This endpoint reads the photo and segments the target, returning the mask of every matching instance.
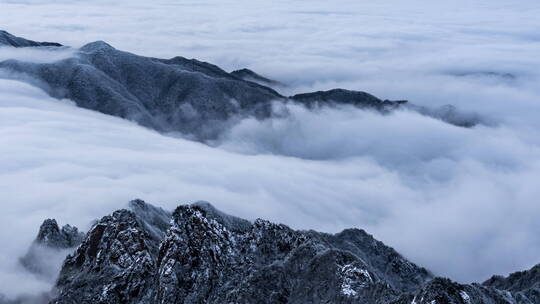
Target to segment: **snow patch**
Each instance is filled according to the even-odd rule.
[[[342,277],[341,291],[343,295],[350,296],[356,296],[357,292],[354,287],[361,288],[367,287],[369,283],[374,282],[370,274],[367,270],[348,264],[340,267],[340,274]]]
[[[461,291],[459,292],[462,299],[467,303],[471,303],[471,300],[469,295],[464,291]]]

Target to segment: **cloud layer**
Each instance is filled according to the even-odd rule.
[[[203,199],[228,212],[251,219],[261,217],[299,227],[335,232],[346,227],[362,227],[424,267],[461,281],[482,280],[493,274],[523,269],[540,262],[538,182],[540,175],[540,125],[539,44],[540,10],[535,1],[454,1],[450,4],[437,4],[432,1],[379,1],[375,3],[342,0],[337,2],[317,1],[203,1],[191,2],[165,1],[118,1],[104,5],[105,1],[3,1],[0,17],[6,30],[26,38],[78,46],[101,38],[116,47],[143,55],[169,57],[179,55],[211,61],[229,70],[246,67],[291,85],[283,93],[292,93],[337,87],[367,91],[382,98],[410,100],[416,104],[436,106],[452,103],[464,110],[478,112],[495,122],[494,127],[458,128],[405,110],[386,116],[343,107],[314,112],[295,107],[285,108],[292,116],[271,121],[243,120],[214,147],[156,133],[122,120],[77,108],[71,102],[53,100],[32,86],[12,80],[0,80],[0,191],[2,198],[0,241],[4,248],[0,254],[0,292],[11,296],[33,290],[47,290],[49,285],[19,271],[15,258],[23,254],[44,218],[50,217],[85,228],[91,220],[122,206],[135,196],[171,209],[178,204]],[[11,57],[31,61],[56,60],[72,54],[0,49],[0,61]]]

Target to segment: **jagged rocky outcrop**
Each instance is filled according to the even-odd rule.
[[[57,284],[59,288],[59,294],[55,303],[73,303],[77,301],[84,303],[138,303],[152,298],[153,291],[152,287],[153,271],[155,265],[144,229],[140,227],[134,214],[127,210],[119,210],[110,215],[103,218],[88,232],[88,237],[77,249],[73,255],[68,256],[62,268]]]
[[[81,243],[84,237],[84,233],[78,231],[77,227],[72,226],[68,224],[60,228],[55,219],[46,219],[41,225],[37,236],[24,256],[20,258],[20,262],[23,267],[29,271],[47,280],[54,280],[57,274],[57,270],[59,265],[65,257],[69,249],[73,249]]]
[[[498,289],[509,291],[513,293],[517,303],[540,303],[540,264],[539,264],[526,271],[521,271],[510,274],[508,277],[496,276],[491,277],[491,278],[483,283],[482,285]]]
[[[180,205],[172,213],[135,199],[127,209],[118,210],[96,222],[73,253],[65,259],[49,303],[237,303],[354,303],[379,304],[540,304],[540,264],[527,271],[514,273],[507,277],[495,276],[483,283],[460,284],[444,278],[434,278],[429,271],[410,262],[394,250],[360,229],[348,229],[336,234],[294,230],[286,226],[259,219],[253,222],[225,214],[206,202],[199,202],[189,205]],[[53,222],[48,220],[39,235],[58,236]],[[63,237],[51,237],[52,244],[66,244]]]
[[[457,283],[445,278],[435,278],[423,287],[411,293],[405,293],[397,300],[391,304],[498,304],[535,304],[540,303],[540,263],[529,270],[516,272],[506,277],[496,275],[483,283],[461,284]]]
[[[57,296],[53,303],[72,303],[76,302],[89,303],[152,303],[154,296],[154,281],[156,265],[156,258],[159,248],[159,244],[164,237],[164,233],[168,229],[171,216],[168,212],[145,203],[140,200],[135,200],[130,203],[129,209],[116,210],[113,214],[104,217],[95,224],[87,234],[86,238],[73,254],[67,257],[60,272],[55,292]]]
[[[540,303],[540,291],[538,287],[522,290],[516,290],[508,289],[503,286],[496,288],[485,283],[481,284],[476,283],[470,284],[459,284],[448,279],[440,278],[436,278],[424,287],[412,294],[407,294],[391,304],[407,304],[411,303],[422,304],[533,304]],[[538,285],[538,280],[530,282]]]
[[[56,295],[52,303],[179,303],[354,303],[377,303],[393,299],[403,292],[415,290],[432,278],[427,270],[415,265],[362,230],[351,229],[335,235],[325,234],[312,231],[295,231],[286,226],[258,219],[254,223],[224,214],[205,202],[180,206],[171,214],[138,200],[131,203],[131,210],[120,210],[102,218],[91,228],[82,244],[65,261],[55,288]]]
[[[46,219],[42,224],[35,239],[24,256],[18,259],[20,264],[26,271],[31,273],[41,280],[52,283],[58,278],[58,270],[61,266],[67,255],[84,240],[85,234],[79,231],[77,227],[72,226],[68,224],[60,227],[55,219]],[[14,299],[7,298],[0,293],[0,304],[47,304],[52,298],[52,293],[48,292],[43,292],[36,294],[30,293],[21,295]]]
[[[73,57],[50,63],[36,63],[11,60],[0,62],[0,68],[8,70],[7,77],[32,79],[52,96],[56,98],[65,98],[73,100],[78,106],[135,121],[142,125],[164,132],[180,132],[201,141],[217,138],[227,127],[244,117],[255,117],[262,120],[273,116],[272,103],[277,102],[302,104],[308,107],[332,106],[345,104],[378,111],[382,113],[404,107],[407,101],[396,101],[382,100],[368,93],[336,89],[324,92],[301,94],[290,97],[283,96],[271,88],[277,83],[246,69],[228,73],[214,65],[196,60],[179,57],[164,59],[145,57],[121,51],[102,41],[96,41],[81,47]],[[32,46],[39,47],[51,45],[50,43],[39,43],[19,38],[4,32],[0,37],[0,43],[10,46]],[[453,116],[441,117],[426,110],[421,113],[461,126],[471,126],[480,122],[476,120],[466,124],[460,120],[455,123]]]
[[[48,247],[52,248],[65,249],[74,247],[78,245],[82,240],[84,234],[78,231],[78,228],[67,224],[60,229],[55,219],[46,219],[41,225],[35,242]]]

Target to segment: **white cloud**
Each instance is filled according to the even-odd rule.
[[[454,1],[444,4],[432,1],[269,1],[185,1],[118,1],[104,5],[105,1],[3,1],[0,19],[8,31],[30,39],[79,46],[92,40],[105,40],[118,48],[149,56],[170,57],[181,55],[210,61],[228,69],[247,67],[292,85],[285,94],[338,87],[367,91],[383,98],[408,99],[417,104],[436,106],[452,103],[467,111],[475,111],[497,122],[497,127],[458,128],[407,111],[385,116],[349,109],[336,109],[313,113],[291,106],[292,117],[271,122],[241,121],[219,149],[180,139],[166,137],[121,120],[74,107],[69,101],[55,101],[29,85],[7,80],[0,80],[0,191],[4,208],[0,216],[0,241],[4,246],[0,255],[0,293],[17,294],[31,288],[41,291],[49,287],[16,271],[14,258],[23,254],[44,218],[50,217],[85,228],[89,221],[125,204],[135,196],[172,209],[178,203],[204,199],[229,212],[246,218],[263,217],[299,228],[337,231],[346,227],[363,227],[419,264],[461,281],[482,280],[491,274],[524,269],[540,261],[537,181],[540,175],[539,98],[540,9],[535,1]],[[33,61],[54,58],[31,53],[0,50],[0,59],[10,57]],[[498,77],[492,73],[510,73],[516,77]]]
[[[7,47],[3,46],[5,47],[0,47],[0,62],[3,61],[12,59],[22,61],[30,61],[40,63],[49,63],[69,58],[73,56],[75,52],[75,50],[71,48],[60,48],[60,49],[44,47],[42,48],[19,48]]]
[[[231,213],[248,218],[261,217],[303,228],[336,231],[348,227],[363,227],[416,261],[440,273],[464,280],[482,278],[493,272],[506,272],[537,263],[538,246],[533,243],[538,211],[535,198],[540,194],[534,185],[540,168],[539,148],[519,140],[506,128],[461,129],[414,113],[401,112],[385,117],[357,110],[334,110],[315,114],[293,107],[294,118],[268,123],[242,122],[233,132],[235,139],[227,142],[227,146],[242,150],[241,139],[260,155],[248,155],[229,152],[188,141],[164,136],[122,120],[78,108],[68,102],[50,99],[37,89],[15,81],[2,80],[0,110],[0,189],[5,202],[1,221],[9,230],[3,230],[0,241],[9,245],[3,253],[0,269],[12,269],[15,257],[22,255],[35,234],[42,219],[55,216],[61,223],[69,223],[84,227],[93,219],[122,206],[130,199],[138,197],[169,208],[181,203],[204,199]],[[326,160],[307,160],[299,158],[264,154],[268,152]]]

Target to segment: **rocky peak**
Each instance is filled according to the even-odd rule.
[[[80,51],[85,52],[89,52],[108,51],[112,51],[116,49],[109,44],[103,41],[99,40],[100,41],[95,41],[87,44],[81,47]]]
[[[213,219],[224,226],[231,231],[242,232],[248,231],[252,226],[251,222],[225,213],[217,209],[211,204],[205,201],[199,201],[190,205],[194,208],[196,208],[203,213],[205,217]]]
[[[387,282],[396,290],[405,291],[411,291],[423,285],[434,277],[428,270],[412,263],[405,258],[394,249],[377,240],[371,235],[361,229],[347,229],[332,236],[326,237],[326,240],[335,246],[354,253],[368,264],[378,276],[386,277]]]
[[[19,259],[22,266],[28,271],[47,281],[51,281],[55,279],[58,273],[58,269],[66,255],[68,250],[73,249],[81,243],[84,237],[84,233],[80,232],[76,227],[66,224],[61,229],[55,219],[46,219],[40,227],[36,238],[33,242],[24,256]]]
[[[35,242],[40,244],[51,248],[64,249],[71,248],[76,246],[83,240],[84,234],[79,232],[77,227],[72,226],[68,224],[65,225],[60,229],[55,219],[46,219],[41,225],[37,236]]]
[[[136,220],[141,228],[147,233],[148,237],[146,241],[149,243],[149,248],[155,257],[157,254],[157,250],[161,241],[162,241],[169,227],[172,218],[171,213],[160,208],[146,203],[143,200],[137,199],[129,202],[129,210],[134,213]]]
[[[60,230],[56,220],[54,219],[45,219],[40,227],[36,241],[41,242],[49,242],[50,239],[54,239],[59,237],[60,233]]]

